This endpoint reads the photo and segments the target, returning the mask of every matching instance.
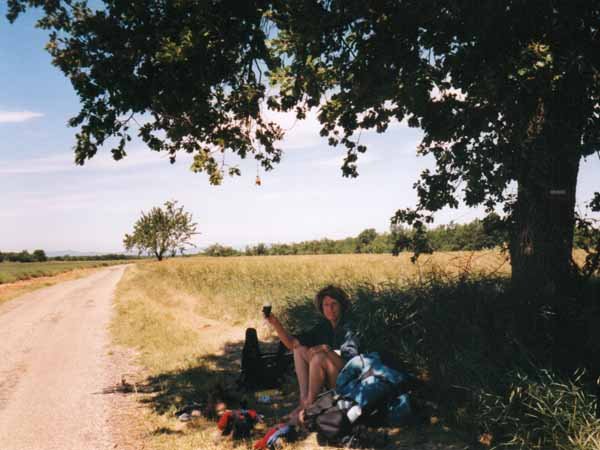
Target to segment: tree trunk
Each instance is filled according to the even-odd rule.
[[[565,117],[572,111],[563,103],[556,101],[548,106],[541,104],[530,128],[531,139],[524,148],[518,181],[518,192],[513,214],[513,227],[510,245],[513,284],[517,289],[544,296],[564,295],[568,293],[575,275],[572,259],[576,189],[580,158],[581,128],[573,123],[574,116]]]
[[[572,251],[573,245],[575,194],[579,161],[557,161],[552,164],[560,173],[557,180],[553,177],[545,178],[533,174],[519,183],[517,200],[514,212],[514,229],[511,245],[512,280],[515,287],[532,289],[545,294],[563,293],[570,285],[574,275],[574,269],[572,265]]]
[[[530,139],[524,143],[519,167],[517,199],[513,211],[513,226],[510,245],[514,298],[520,311],[517,325],[520,338],[530,348],[538,348],[540,354],[547,353],[555,369],[567,372],[580,363],[583,356],[579,352],[583,347],[576,342],[582,342],[581,327],[576,327],[576,304],[572,300],[577,296],[576,273],[572,258],[577,180],[580,159],[581,129],[577,121],[576,106],[571,102],[555,101],[545,105],[540,103],[537,113],[529,126]]]

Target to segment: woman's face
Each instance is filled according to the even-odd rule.
[[[326,295],[323,299],[322,307],[325,318],[334,324],[337,324],[341,316],[342,310],[340,303],[335,299]]]

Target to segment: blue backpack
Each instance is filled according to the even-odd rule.
[[[339,373],[334,390],[327,391],[305,410],[305,422],[309,430],[317,432],[317,438],[320,443],[348,445],[358,438],[356,425],[376,423],[380,425],[399,426],[409,422],[412,416],[412,411],[409,398],[405,387],[414,379],[411,375],[397,371],[383,364],[377,352],[354,356]]]
[[[414,377],[407,373],[398,371],[383,364],[378,353],[374,352],[356,356],[348,361],[337,377],[335,390],[338,395],[351,403],[348,409],[348,417],[352,423],[360,417],[367,417],[377,413],[379,418],[383,414],[387,425],[396,426],[404,424],[410,417],[412,413],[409,396],[406,392],[408,386],[414,381]]]

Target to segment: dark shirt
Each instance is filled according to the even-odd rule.
[[[323,319],[314,327],[310,330],[298,336],[299,341],[303,346],[310,347],[326,344],[333,350],[341,350],[341,357],[346,361],[359,354],[358,349],[358,342],[356,334],[351,328],[347,321],[343,321],[337,325],[335,330],[327,319]]]

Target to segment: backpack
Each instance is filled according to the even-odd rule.
[[[361,425],[375,425],[398,424],[407,420],[411,411],[406,390],[412,380],[412,376],[385,366],[376,352],[362,355],[358,355],[347,362],[338,375],[335,389],[325,392],[311,405],[305,409],[304,419],[308,429],[317,432],[317,439],[322,443],[347,445],[355,443]]]
[[[258,419],[257,411],[245,409],[236,410],[226,411],[219,420],[217,425],[223,436],[231,434],[234,440],[243,439],[250,437],[251,432]]]
[[[252,328],[246,329],[244,346],[242,350],[241,367],[241,375],[237,383],[248,389],[265,388],[273,388],[279,386],[285,372],[291,364],[293,360],[293,356],[288,352],[284,345],[280,342],[276,352],[261,352],[256,329]]]
[[[347,409],[338,394],[333,390],[329,390],[322,394],[310,405],[304,411],[304,422],[308,430],[317,432],[319,442],[340,443],[347,436],[349,436],[352,429],[352,425],[347,415]]]

